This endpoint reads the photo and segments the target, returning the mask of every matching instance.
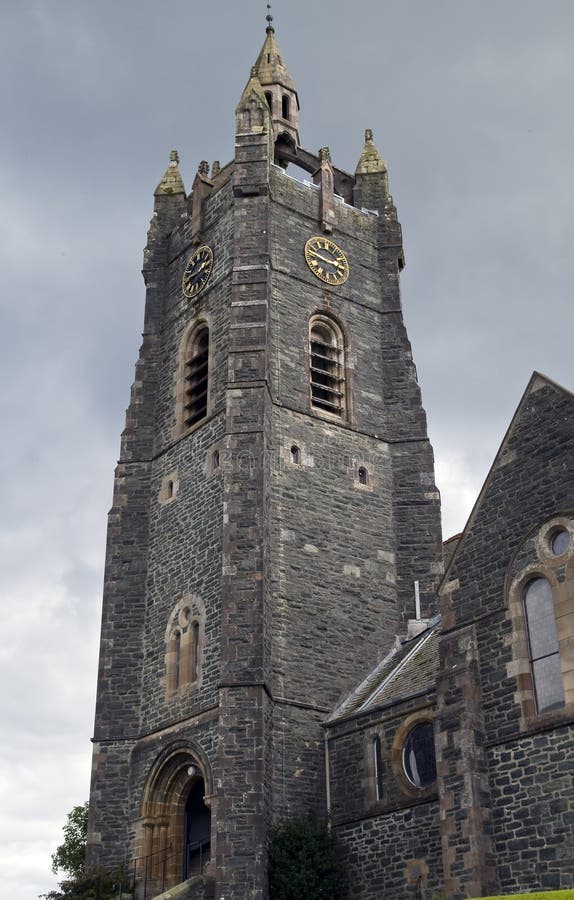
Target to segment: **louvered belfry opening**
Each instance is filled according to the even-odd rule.
[[[186,384],[184,410],[184,421],[187,428],[191,427],[205,417],[207,413],[209,365],[209,330],[205,325],[194,334],[189,344],[190,351],[186,366],[185,380]]]
[[[322,321],[312,323],[310,335],[310,369],[311,399],[313,407],[338,416],[342,416],[344,411],[344,367],[342,342],[334,328],[327,322]]]

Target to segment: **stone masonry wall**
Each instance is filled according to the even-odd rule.
[[[229,182],[204,202],[204,227],[202,233],[202,243],[208,244],[213,249],[213,270],[205,288],[197,297],[191,300],[183,295],[181,283],[186,264],[196,247],[191,240],[191,220],[186,220],[170,237],[168,252],[169,264],[167,268],[161,338],[162,361],[158,381],[158,399],[155,441],[156,455],[167,450],[174,443],[175,409],[175,378],[178,367],[178,354],[186,329],[195,321],[207,320],[210,330],[210,388],[209,405],[212,412],[216,414],[225,408],[225,393],[227,378],[227,361],[229,318],[231,299],[231,272],[233,265],[233,203],[232,186]]]
[[[499,889],[504,893],[518,893],[541,890],[574,889],[574,807],[572,801],[574,794],[574,726],[568,725],[551,732],[527,737],[490,748],[489,754],[491,788],[493,799],[493,839],[498,862]]]
[[[430,897],[443,886],[443,871],[440,847],[439,808],[436,785],[423,789],[415,788],[405,776],[402,761],[402,749],[405,736],[417,721],[426,721],[434,716],[434,687],[429,685],[429,693],[333,724],[328,727],[332,823],[342,844],[349,885],[349,900],[385,897],[394,900],[418,897],[417,888],[421,889],[423,897]],[[382,776],[382,796],[378,800],[376,792],[373,742],[376,735],[381,741]]]
[[[270,322],[269,386],[274,407],[272,443],[266,447],[272,480],[270,561],[274,602],[272,660],[272,691],[282,702],[281,714],[296,728],[276,765],[276,816],[281,809],[304,813],[306,804],[322,807],[322,765],[295,748],[312,746],[321,739],[316,729],[317,714],[329,712],[385,655],[398,630],[399,620],[413,613],[397,603],[397,580],[404,577],[409,603],[413,607],[414,577],[420,578],[423,598],[434,589],[441,567],[439,495],[434,487],[433,460],[412,359],[400,308],[397,257],[393,269],[380,256],[380,217],[335,200],[336,223],[331,237],[346,254],[350,265],[350,278],[340,287],[326,287],[310,271],[304,256],[305,241],[320,232],[319,192],[272,167],[270,175],[272,296]],[[334,316],[344,333],[348,414],[340,420],[322,418],[311,406],[309,382],[309,319],[318,312]],[[389,395],[405,414],[389,418]],[[368,485],[358,483],[360,466],[367,468]],[[299,447],[300,463],[292,464],[291,446]],[[288,704],[296,704],[298,712],[287,715]],[[398,383],[388,383],[389,371]]]
[[[159,457],[154,464],[154,475],[151,482],[150,549],[148,557],[148,574],[143,683],[146,687],[141,699],[141,731],[147,733],[217,705],[219,682],[221,567],[223,517],[222,484],[225,455],[221,450],[219,469],[212,471],[209,457],[222,440],[225,426],[224,414],[220,413]],[[166,682],[166,634],[168,622],[176,604],[185,598],[191,607],[193,602],[202,610],[199,673],[198,680],[169,695]],[[177,490],[172,501],[161,503],[160,496],[163,479],[170,474],[177,474]]]
[[[571,887],[572,831],[572,774],[568,760],[573,754],[572,710],[568,707],[540,716],[523,714],[524,670],[515,663],[514,642],[525,640],[509,613],[507,592],[513,559],[528,538],[550,518],[573,508],[574,460],[571,450],[574,397],[534,375],[492,469],[446,577],[441,599],[445,645],[453,646],[472,630],[476,653],[478,686],[460,696],[468,709],[479,691],[484,734],[470,733],[486,758],[492,826],[485,822],[482,839],[478,834],[472,842],[492,839],[496,877],[500,891]],[[463,897],[469,857],[461,850],[451,862],[458,883],[452,885],[448,896]],[[461,829],[470,809],[461,812],[459,803],[449,811],[446,794],[443,815],[452,828],[451,847],[456,846],[455,832]],[[464,753],[467,739],[464,715],[458,715],[451,729]],[[451,784],[449,796],[470,797],[460,771],[457,784]],[[454,671],[450,652],[444,652],[445,674]]]
[[[421,895],[430,898],[442,889],[442,874],[440,860],[439,808],[436,800],[426,804],[364,819],[359,822],[339,827],[335,830],[343,848],[342,858],[347,875],[348,900],[417,900]]]
[[[219,614],[222,511],[221,473],[212,471],[211,452],[223,436],[227,364],[226,343],[228,331],[232,234],[231,190],[228,185],[205,204],[205,240],[218,245],[212,279],[195,308],[181,294],[181,274],[192,251],[189,220],[182,222],[185,206],[182,196],[157,197],[144,262],[144,275],[147,287],[144,338],[128,409],[109,522],[94,757],[92,781],[89,857],[91,861],[114,864],[134,854],[133,838],[127,836],[141,799],[141,786],[129,795],[130,751],[141,736],[186,719],[217,704],[219,671]],[[198,315],[209,317],[212,338],[211,421],[182,440],[174,440],[175,408],[174,386],[181,340],[191,318]],[[166,698],[166,628],[175,604],[187,595],[198,598],[206,614],[199,682]],[[168,475],[175,484],[174,497],[168,504],[161,499]]]

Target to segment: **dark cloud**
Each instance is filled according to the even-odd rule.
[[[201,158],[227,160],[233,155],[234,109],[264,36],[264,2],[204,4],[170,0],[160,3],[23,0],[4,9],[0,43],[0,101],[3,111],[0,150],[0,363],[2,367],[0,469],[2,473],[0,678],[9,688],[0,708],[5,726],[0,765],[0,834],[5,834],[0,900],[27,900],[52,884],[49,859],[68,810],[87,796],[106,512],[110,504],[113,470],[143,319],[142,251],[156,187],[173,146],[179,148],[188,188]],[[274,3],[279,43],[300,91],[302,143],[313,151],[327,143],[337,164],[352,171],[361,152],[364,127],[373,127],[377,144],[389,163],[391,187],[404,229],[407,263],[402,283],[404,308],[435,447],[447,533],[460,529],[534,367],[573,388],[574,366],[571,353],[574,123],[572,115],[574,5],[566,0],[488,0],[477,2],[410,0],[318,3]]]

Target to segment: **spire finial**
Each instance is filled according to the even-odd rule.
[[[266,29],[267,33],[274,33],[275,30],[272,24],[273,22],[273,16],[271,13],[271,3],[267,1],[267,13],[266,20],[268,24]]]
[[[356,175],[361,175],[381,173],[387,174],[387,167],[385,161],[380,155],[374,143],[372,129],[368,128],[365,131],[365,141],[363,150],[358,164],[356,170]]]
[[[170,159],[168,167],[162,179],[155,192],[156,196],[164,194],[186,194],[178,165],[179,161],[179,154],[175,149],[170,152]]]

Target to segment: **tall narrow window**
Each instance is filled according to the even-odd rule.
[[[203,326],[193,334],[189,344],[189,351],[185,366],[186,370],[185,379],[184,423],[187,428],[191,427],[205,417],[207,413],[209,365],[209,331],[207,326]]]
[[[344,354],[342,334],[330,320],[323,318],[316,318],[311,322],[310,337],[310,374],[311,404],[315,409],[341,417],[345,412],[344,393]]]
[[[199,674],[199,648],[200,626],[198,622],[194,622],[192,626],[192,659],[191,680],[195,682],[198,680]]]
[[[173,652],[174,656],[173,661],[173,689],[177,690],[181,683],[181,674],[180,670],[181,662],[181,633],[177,630],[173,637]]]
[[[290,99],[287,95],[283,95],[282,100],[282,115],[283,119],[290,120]]]
[[[383,774],[382,761],[381,740],[378,735],[373,738],[373,760],[375,784],[375,795],[377,802],[383,799]]]
[[[564,687],[561,668],[552,589],[548,579],[538,576],[527,583],[524,593],[524,602],[528,633],[531,669],[535,688],[537,708],[540,713],[563,707],[565,703]]]
[[[273,111],[273,96],[271,92],[265,92],[265,95],[270,111]]]

